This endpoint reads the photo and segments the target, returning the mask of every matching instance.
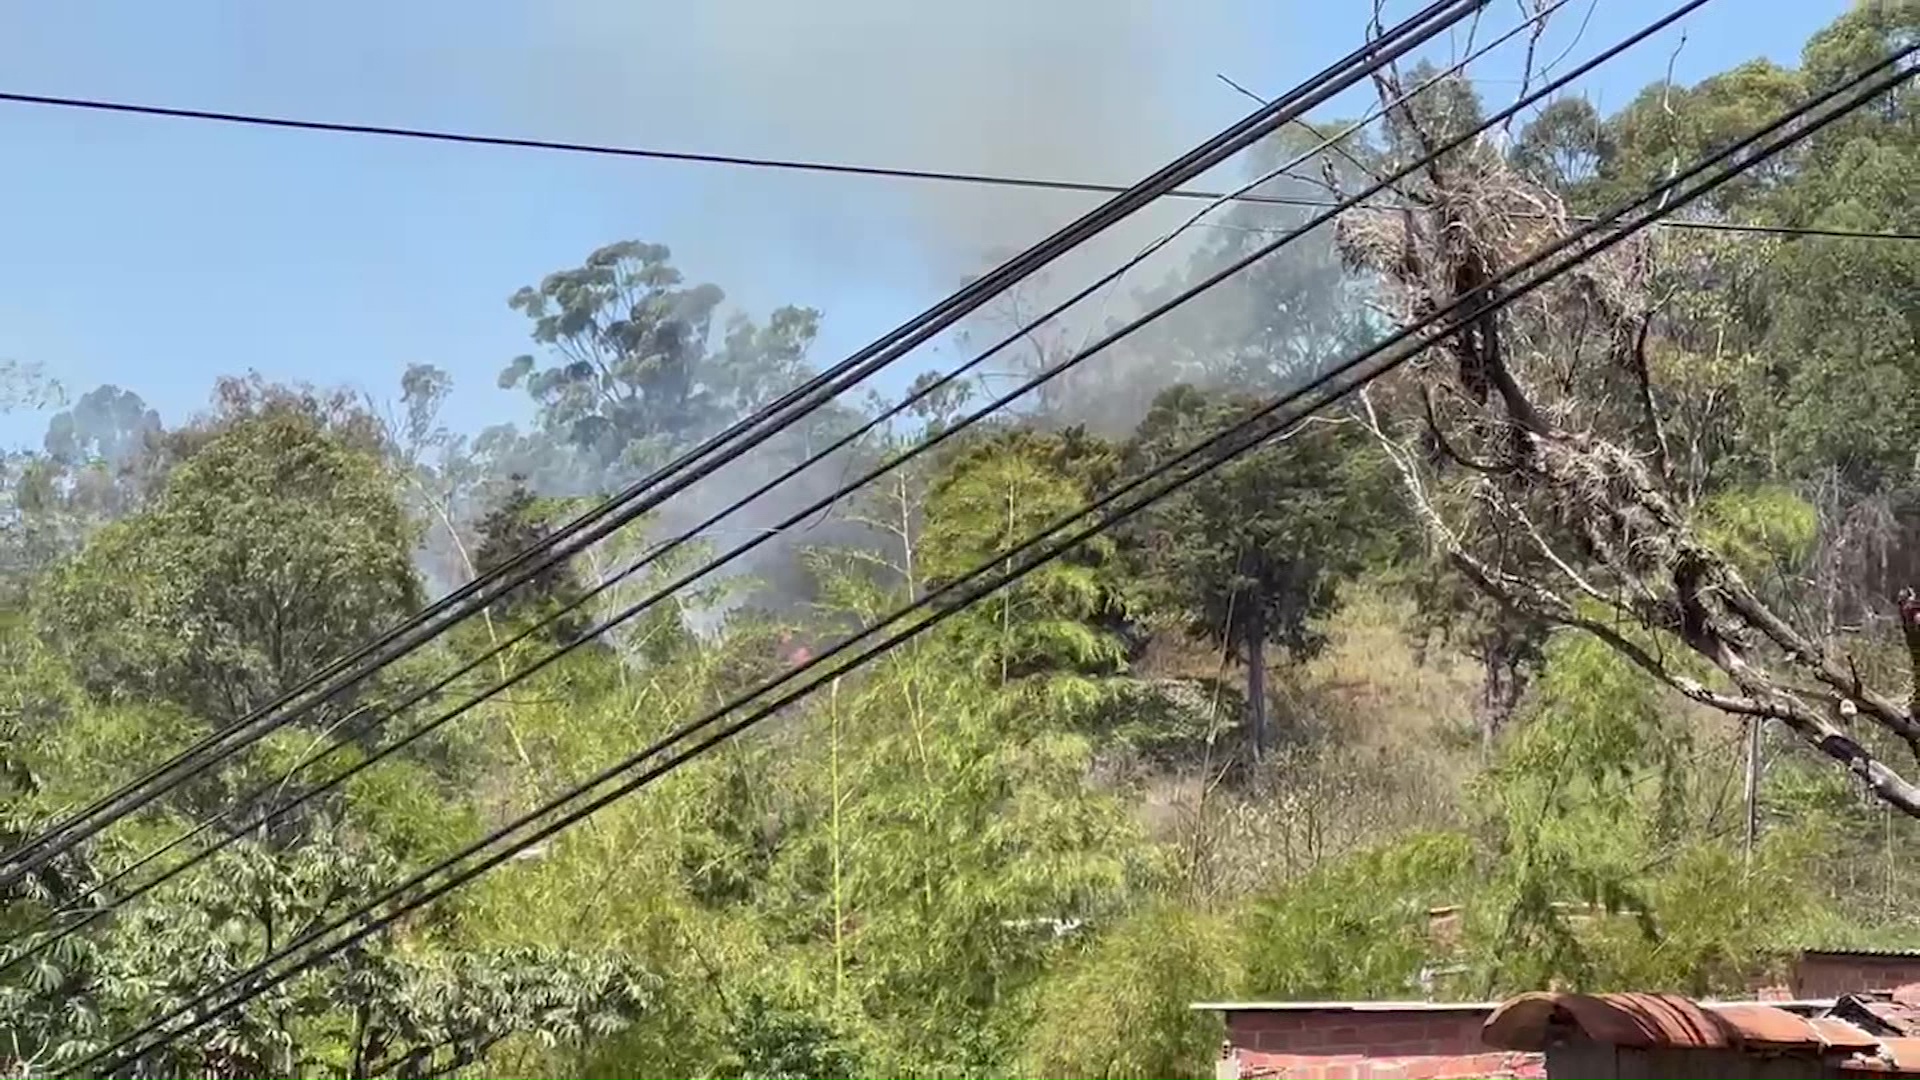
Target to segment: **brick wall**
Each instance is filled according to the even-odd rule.
[[[1490,1011],[1484,1006],[1351,1009],[1328,1005],[1325,1009],[1307,1008],[1233,1010],[1227,1016],[1229,1060],[1223,1062],[1222,1074],[1249,1080],[1257,1078],[1328,1080],[1492,1078],[1545,1077],[1542,1055],[1490,1051],[1481,1040],[1481,1027]]]

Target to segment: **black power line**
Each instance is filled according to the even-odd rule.
[[[510,579],[495,597],[602,538],[752,448],[802,415],[873,374],[1073,245],[1143,205],[1162,192],[1218,163],[1443,31],[1485,4],[1481,0],[1460,7],[1460,0],[1441,0],[1305,83],[1066,228],[858,354],[803,384],[756,416],[743,421],[560,530],[547,539],[430,607],[427,612],[332,667],[337,671],[404,637],[403,645],[304,703],[308,708],[351,685],[483,607],[493,596],[421,633],[426,619],[477,593],[523,561],[549,551],[544,561]],[[293,717],[289,715],[254,731],[248,727],[324,680],[326,672],[218,735],[210,736],[157,769],[23,846],[28,858],[0,875],[2,887],[155,797],[136,797],[99,823],[86,820],[114,808],[114,800],[186,766],[175,782],[194,772],[192,756],[213,746],[216,758],[235,753]],[[700,457],[765,416],[798,401],[800,407],[771,426],[748,434],[713,461],[700,462]],[[616,508],[683,468],[688,471],[636,507]],[[611,518],[576,537],[575,531],[610,514]],[[49,851],[44,845],[51,836],[60,846]],[[798,400],[817,390],[811,401]]]
[[[743,420],[441,600],[348,657],[338,659],[298,687],[221,732],[207,736],[164,763],[35,836],[0,859],[0,887],[6,887],[155,798],[158,791],[242,749],[422,645],[552,565],[571,557],[756,447],[802,417],[892,363],[1065,252],[1185,182],[1224,161],[1422,45],[1485,6],[1488,0],[1439,0],[1164,167],[859,352],[804,382],[758,413]],[[273,714],[299,701],[292,714]],[[432,620],[454,612],[436,626]]]
[[[431,697],[575,611],[797,475],[848,446],[984,363],[1040,326],[1113,281],[1150,256],[1156,246],[1150,246],[959,367],[909,393],[904,399],[674,538],[656,546],[583,594],[417,691],[368,723],[375,728]],[[672,594],[741,557],[888,472],[929,451],[1026,394],[1105,350],[1125,335],[1181,305],[1243,267],[1272,254],[1418,171],[1425,161],[1410,164],[1256,252],[1135,320],[1134,327],[1086,348],[826,496],[766,530],[752,540],[690,572],[628,608],[615,621],[635,618]],[[84,909],[83,916],[0,963],[0,975],[32,959],[60,941],[208,859],[247,834],[316,798],[445,725],[480,703],[476,700],[461,704],[354,763],[345,770],[283,802],[276,799],[261,816],[109,902]],[[270,780],[242,799],[85,889],[11,940],[34,935],[139,870],[221,824],[233,809],[255,805],[281,785]],[[1494,123],[1548,97],[1690,12],[1685,8],[1626,39],[1488,121]],[[1376,106],[1383,113],[1413,98],[1569,2],[1558,0],[1422,83]],[[1357,132],[1367,121],[1363,119],[1268,173],[1277,176],[1306,161],[1323,148]],[[342,739],[294,767],[299,772],[356,743]],[[543,668],[584,641],[562,647],[536,666]],[[534,672],[525,670],[514,677],[514,683]]]
[[[1212,469],[1260,444],[1280,429],[1267,420],[1284,405],[1375,359],[1386,362],[1320,399],[1309,411],[1345,396],[1479,318],[1528,295],[1579,264],[1620,243],[1669,212],[1704,195],[1911,77],[1912,73],[1895,71],[1820,117],[1806,122],[1767,146],[1751,147],[1918,49],[1915,44],[1805,104],[1530,257],[1454,301],[1447,310],[1426,317],[1243,420],[1233,428],[1209,438],[1027,540],[810,661],[736,700],[383,894],[379,899],[306,934],[276,953],[81,1063],[78,1069],[110,1072],[206,1021],[218,1017],[502,863],[516,854],[693,759],[823,685],[922,633]],[[664,763],[626,781],[446,881],[366,923],[345,938],[270,976],[265,972],[295,952],[398,899],[417,886],[721,720],[884,627],[933,604],[945,594],[996,569],[1086,515],[1102,509],[1188,460],[1200,460],[1191,472],[1085,529],[932,615],[767,704]],[[1652,210],[1531,279],[1509,288],[1512,280],[1656,199]],[[147,1048],[121,1052],[179,1016],[196,1014],[187,1028],[166,1034]],[[220,1005],[201,1012],[214,997],[244,983],[241,993]],[[1702,172],[1712,174],[1673,198],[1674,187]],[[1738,157],[1732,164],[1715,170],[1720,161]],[[1477,310],[1449,316],[1477,302]]]
[[[753,724],[831,680],[844,674],[965,609],[979,599],[1012,583],[1064,551],[1149,504],[1161,496],[1258,444],[1273,433],[1274,428],[1268,427],[1232,448],[1217,447],[1218,436],[1202,442],[1195,450],[1201,452],[1216,447],[1209,460],[1197,470],[1152,496],[1086,529],[1034,559],[970,594],[955,605],[941,609],[927,619],[840,665],[831,671],[763,706],[752,714],[714,734],[690,749],[571,812],[562,819],[552,822],[517,842],[509,849],[495,855],[424,894],[411,898],[398,908],[360,928],[347,938],[303,960],[288,970],[276,973],[251,986],[239,996],[201,1015],[186,1029],[163,1037],[159,1044],[117,1057],[105,1067],[110,1071],[138,1060],[140,1055],[164,1043],[166,1039],[182,1035],[194,1026],[229,1012],[250,998],[285,981],[297,973],[322,961],[331,955],[376,932],[400,918],[511,858],[513,854],[550,837],[562,829],[618,799],[632,793],[689,760],[729,739]],[[1509,303],[1608,246],[1603,244],[1562,264],[1554,274],[1543,275],[1535,281],[1516,289],[1512,296],[1502,297],[1497,294],[1466,319],[1453,319],[1448,330],[1428,337],[1427,344],[1443,340],[1445,335],[1469,324],[1471,320]],[[421,879],[396,889],[360,912],[360,917],[370,913],[380,904],[395,898],[405,889]],[[1359,387],[1381,372],[1376,371],[1370,376],[1350,384],[1341,391],[1320,401],[1318,405],[1322,407],[1336,397]],[[853,638],[816,661],[800,668],[805,670],[850,646]],[[315,934],[321,937],[358,916],[350,915]],[[1617,235],[1613,242],[1623,240],[1635,230],[1649,223],[1646,218],[1630,229]],[[770,689],[776,683],[762,688],[733,706],[737,708]],[[1008,556],[997,556],[979,569],[984,570],[999,566]],[[526,824],[529,819],[524,818],[508,829],[494,836],[495,840]],[[722,717],[727,710],[721,710],[698,723],[710,724]],[[1402,352],[1398,360],[1403,361],[1418,353],[1421,347]],[[262,966],[248,973],[246,978],[262,971],[272,961],[263,961]],[[1048,535],[1043,533],[1029,541],[1023,548]],[[690,729],[683,729],[675,738],[683,738]],[[604,783],[609,774],[603,774],[597,782]],[[577,789],[577,794],[592,789],[590,784],[586,789]],[[88,1060],[81,1067],[90,1067],[94,1060]],[[550,804],[545,809],[551,809],[557,804]],[[901,614],[896,612],[889,622]]]
[[[315,120],[260,114],[155,105],[99,99],[0,91],[0,102],[94,112],[206,122],[282,130],[395,138],[463,145],[578,154],[714,166],[1077,193],[1111,195],[1128,190],[1116,184],[1002,174],[854,164],[843,162],[698,152],[462,132],[400,126]],[[1741,222],[1671,219],[1656,223],[1658,227],[1784,236],[1920,241],[1920,232],[1893,230],[1863,230]],[[1319,208],[1333,205],[1332,200],[1245,192],[1234,194],[1198,189],[1179,188],[1163,193],[1168,198]]]

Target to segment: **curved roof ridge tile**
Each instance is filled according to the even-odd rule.
[[[1882,1041],[1857,1027],[1833,1017],[1808,1018],[1772,1005],[1757,1003],[1701,1003],[1681,995],[1640,993],[1581,994],[1557,992],[1523,994],[1497,1007],[1483,1025],[1483,1040],[1502,1049],[1539,1050],[1575,1031],[1591,1041],[1638,1048],[1853,1051],[1878,1049]]]

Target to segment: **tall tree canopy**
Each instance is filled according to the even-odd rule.
[[[1306,424],[1274,435],[1269,445],[1222,466],[1164,500],[1139,518],[1130,530],[1138,572],[1165,609],[1181,612],[1189,629],[1239,656],[1247,668],[1250,729],[1256,754],[1273,744],[1267,718],[1267,645],[1278,645],[1297,660],[1312,655],[1323,642],[1317,628],[1335,605],[1341,585],[1358,574],[1391,543],[1394,530],[1380,497],[1383,462],[1357,425],[1336,421]],[[1136,470],[1172,461],[1189,446],[1237,424],[1259,406],[1258,399],[1209,396],[1188,386],[1164,392],[1142,423],[1129,450]]]
[[[1880,613],[1887,636],[1838,634],[1836,620],[1811,618],[1805,590],[1753,577],[1724,528],[1728,509],[1769,498],[1760,484],[1786,479],[1810,496],[1824,480],[1862,494],[1912,490],[1914,474],[1906,401],[1919,339],[1901,300],[1912,279],[1906,246],[1810,239],[1758,270],[1763,281],[1781,265],[1844,288],[1772,279],[1782,294],[1825,295],[1824,318],[1792,302],[1700,309],[1663,300],[1701,286],[1702,263],[1681,237],[1652,236],[1602,256],[1510,313],[1485,318],[1446,344],[1450,365],[1429,364],[1367,409],[1432,540],[1464,574],[1506,606],[1594,634],[1686,698],[1733,715],[1777,723],[1906,813],[1920,817],[1920,788],[1889,764],[1892,745],[1920,751],[1920,670],[1862,662],[1900,632],[1920,644],[1905,593],[1830,592],[1824,606]],[[1567,227],[1563,207],[1504,158],[1484,148],[1422,178],[1420,212],[1364,214],[1342,234],[1353,261],[1382,276],[1402,320],[1449,306],[1455,298]],[[1656,169],[1649,145],[1681,162],[1743,130],[1913,32],[1919,9],[1862,5],[1810,43],[1800,72],[1750,64],[1684,92],[1656,87],[1612,121],[1615,153],[1598,171],[1634,186]],[[1808,141],[1803,150],[1744,176],[1714,209],[1809,214],[1838,167],[1912,148],[1912,89]],[[1850,222],[1869,222],[1879,196],[1873,170],[1853,171]],[[1713,397],[1724,392],[1758,423],[1727,444]],[[1409,151],[1433,144],[1411,112],[1401,124],[1417,135]],[[1544,229],[1524,225],[1537,205],[1550,206]],[[1706,378],[1692,364],[1707,341]],[[1847,523],[1835,519],[1828,535],[1837,542]]]
[[[0,891],[0,1073],[55,1076],[184,1000],[728,702],[768,700],[800,664],[912,623],[920,632],[366,940],[141,1060],[139,1076],[1214,1076],[1222,1028],[1196,1000],[1409,996],[1478,1001],[1549,986],[1751,997],[1797,948],[1920,946],[1920,780],[1908,764],[1920,742],[1920,247],[1909,240],[1660,229],[1458,334],[1310,422],[1270,418],[1261,445],[968,609],[896,614],[977,568],[1014,570],[1007,550],[1056,525],[1078,530],[1084,507],[1572,229],[1586,215],[1920,35],[1920,3],[1859,3],[1807,43],[1800,61],[1746,63],[1686,86],[1661,80],[1610,113],[1568,96],[1419,170],[1376,203],[1262,261],[976,429],[950,429],[1004,369],[953,384],[643,567],[634,562],[823,446],[886,395],[825,409],[412,653],[352,700],[331,701]],[[404,368],[391,409],[363,393],[222,378],[207,416],[170,428],[128,389],[67,393],[29,365],[0,362],[0,409],[46,416],[48,432],[0,455],[0,847],[9,848],[224,725],[445,590],[496,568],[570,516],[808,379],[817,313],[793,307],[750,318],[678,271],[664,246],[621,241],[512,295],[535,343],[486,393],[530,414],[525,426],[458,431],[453,356]],[[1712,223],[1911,230],[1920,197],[1919,93],[1909,85],[1687,212]],[[1247,155],[1260,194],[1318,199],[1351,192],[1481,118],[1510,86],[1449,76],[1402,108],[1400,91],[1439,75],[1427,64],[1379,78],[1390,116],[1330,152],[1298,124]],[[1035,366],[1254,252],[1313,211],[1263,202],[1220,206],[1101,294],[1096,314],[1042,328],[1016,350]],[[660,587],[927,436],[944,441],[686,590]],[[646,598],[651,609],[581,649],[585,625]],[[553,626],[475,663],[475,656],[595,591]],[[140,884],[216,842],[221,851],[139,896]],[[924,389],[946,362],[900,370]]]
[[[522,386],[539,408],[542,427],[594,469],[626,472],[654,465],[776,397],[805,377],[804,356],[817,331],[819,313],[805,308],[781,307],[761,326],[740,313],[722,318],[723,290],[709,282],[687,287],[666,246],[626,240],[593,251],[579,268],[551,273],[536,286],[521,288],[508,302],[533,322],[532,339],[550,352],[546,364],[532,355],[517,356],[499,375],[502,388]]]
[[[410,613],[422,600],[410,557],[417,532],[400,508],[390,471],[380,459],[343,441],[314,414],[275,406],[214,431],[171,475],[150,509],[101,529],[71,562],[58,570],[35,599],[41,623],[77,664],[86,683],[103,694],[145,696],[174,701],[216,724],[235,720]]]

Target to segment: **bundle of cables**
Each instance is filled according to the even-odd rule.
[[[1585,223],[1374,345],[1324,367],[1318,375],[927,593],[416,874],[363,905],[309,929],[251,966],[143,1024],[76,1066],[87,1074],[113,1073],[313,967],[731,739],[804,696],[924,633],[1202,476],[1255,448],[1473,324],[1516,302],[1909,79],[1914,45],[1891,55]],[[513,588],[521,572],[569,557],[682,489],[838,392],[929,336],[986,300],[965,291],[788,396],[762,417],[751,418],[574,523],[569,533],[450,598],[241,724],[248,734],[207,740],[9,853],[1,880],[16,880],[259,737],[396,658]],[[106,904],[57,912],[49,920],[82,915],[38,937],[38,950],[186,871],[238,836],[318,796],[676,593],[1027,393],[1349,210],[1362,205],[1710,2],[1690,0],[1579,66],[1212,275],[825,497],[792,513],[768,532],[685,572],[551,652],[288,800],[274,802],[257,818]],[[1480,5],[1438,3],[1317,77],[1149,180],[1164,191],[1261,134],[1398,57]],[[643,556],[621,576],[688,542],[721,518],[791,478],[791,472]],[[109,879],[115,884],[211,827],[204,824]],[[1058,237],[1092,235],[1070,227],[1008,266],[1038,268]],[[443,690],[477,663],[392,709],[382,721]],[[1004,342],[940,380],[951,381],[1005,346]],[[1125,272],[1124,266],[1067,302],[1075,303]]]

